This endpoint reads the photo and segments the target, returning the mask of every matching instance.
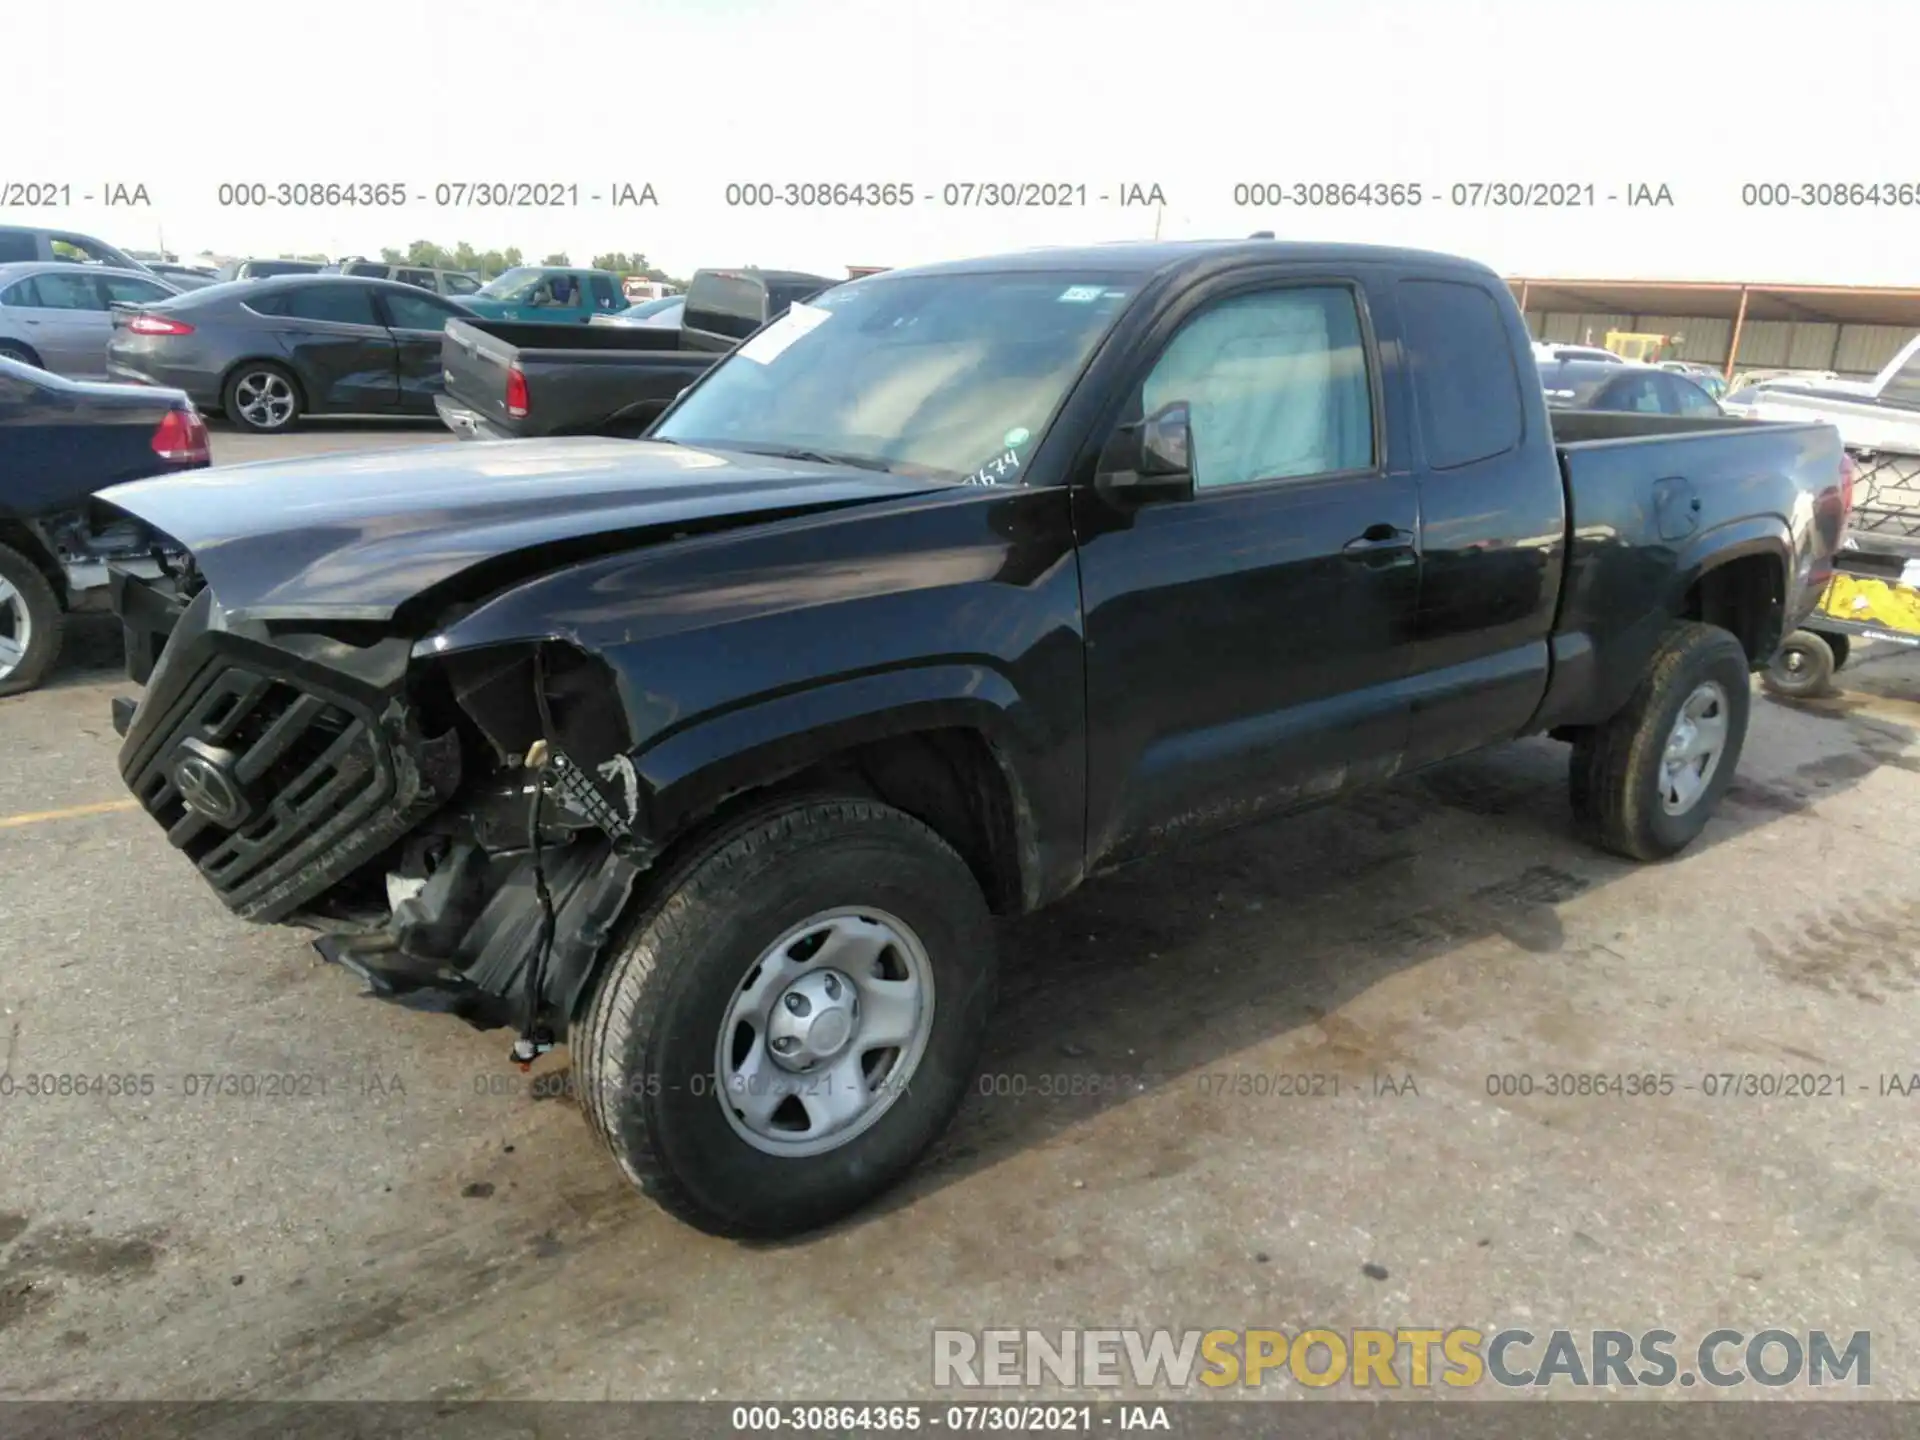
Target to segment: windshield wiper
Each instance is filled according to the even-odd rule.
[[[892,466],[886,462],[873,457],[827,451],[811,448],[732,443],[715,448],[728,448],[765,456],[856,468],[886,473],[895,473]]]

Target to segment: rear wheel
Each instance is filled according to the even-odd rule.
[[[1840,659],[1829,639],[1811,631],[1801,630],[1789,635],[1779,649],[1765,674],[1763,683],[1770,692],[1789,698],[1809,698],[1827,693]]]
[[[1729,631],[1694,622],[1676,622],[1666,632],[1642,681],[1620,712],[1575,741],[1570,772],[1571,797],[1578,822],[1595,845],[1627,858],[1652,861],[1678,853],[1703,830],[1731,780],[1744,744],[1752,694],[1745,650]]]
[[[675,868],[613,956],[573,1044],[584,1111],[630,1181],[678,1217],[713,1234],[768,1237],[800,1232],[838,1219],[894,1184],[948,1125],[973,1077],[994,993],[993,935],[985,902],[968,866],[932,830],[898,810],[864,799],[788,801],[737,823]]]
[[[267,362],[247,362],[235,370],[224,387],[222,401],[224,414],[230,422],[256,433],[279,433],[288,430],[299,417],[302,408],[299,388],[292,374],[283,367]]]
[[[61,648],[64,616],[58,597],[49,581],[29,557],[5,545],[0,545],[0,697],[36,688],[54,663]]]
[[[0,358],[12,360],[38,368],[42,368],[39,357],[32,351],[19,343],[8,341],[0,341]]]

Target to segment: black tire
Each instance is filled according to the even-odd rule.
[[[56,661],[63,641],[64,611],[52,584],[28,556],[0,543],[0,579],[6,582],[7,591],[0,591],[0,642],[14,639],[20,615],[23,611],[29,638],[18,659],[0,658],[0,698],[36,689]]]
[[[258,434],[282,434],[294,428],[304,412],[304,396],[297,378],[284,366],[268,361],[249,361],[235,367],[222,388],[222,413],[229,422],[244,430]],[[269,378],[285,386],[291,397],[291,407],[278,423],[260,423],[243,412],[240,396],[241,388],[264,378]]]
[[[1737,769],[1750,715],[1751,685],[1747,657],[1737,638],[1723,629],[1694,622],[1674,622],[1664,634],[1643,679],[1618,714],[1575,740],[1570,772],[1570,788],[1575,818],[1591,843],[1626,858],[1645,861],[1664,859],[1685,848],[1704,828]],[[1662,796],[1663,756],[1683,706],[1709,680],[1719,686],[1724,707],[1725,737],[1704,787],[1678,814],[1667,809]]]
[[[1798,699],[1815,697],[1828,693],[1839,659],[1829,639],[1811,631],[1801,630],[1793,633],[1783,642],[1764,675],[1763,682],[1769,692],[1787,698]]]
[[[0,357],[12,360],[38,368],[44,368],[37,354],[23,345],[13,342],[0,342]]]
[[[630,1181],[672,1214],[713,1235],[769,1238],[802,1232],[838,1220],[894,1184],[947,1127],[973,1082],[995,995],[996,969],[989,912],[975,878],[954,850],[921,822],[884,804],[858,799],[811,798],[785,801],[731,825],[675,865],[617,943],[571,1044],[583,1111]],[[918,1065],[869,1127],[832,1149],[801,1157],[770,1154],[745,1140],[721,1107],[716,1050],[730,1008],[766,949],[791,928],[834,907],[874,908],[905,923],[923,946],[933,989],[932,1021]]]
[[[1815,633],[1826,642],[1833,655],[1834,661],[1834,668],[1836,672],[1847,664],[1850,654],[1850,637],[1845,633],[1829,631],[1809,632]]]

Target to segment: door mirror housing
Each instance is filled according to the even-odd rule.
[[[1194,498],[1195,470],[1189,404],[1181,400],[1164,405],[1140,421],[1123,427],[1113,453],[1119,464],[1102,468],[1095,487],[1113,503],[1127,505]]]

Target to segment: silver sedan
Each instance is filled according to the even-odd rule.
[[[106,349],[113,332],[110,307],[115,304],[150,304],[180,293],[176,287],[149,274],[96,265],[65,262],[32,262],[0,266],[0,355],[81,381],[107,379]]]

